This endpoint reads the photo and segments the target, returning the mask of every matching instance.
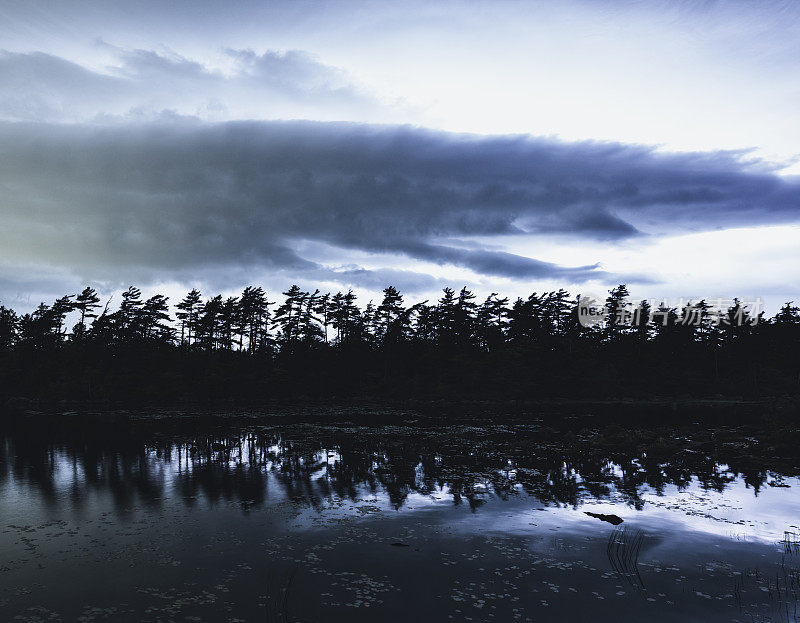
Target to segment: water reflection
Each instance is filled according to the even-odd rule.
[[[366,491],[385,493],[392,507],[400,510],[411,493],[428,496],[445,492],[455,505],[466,504],[475,512],[491,495],[501,499],[527,492],[545,506],[579,507],[586,499],[621,498],[634,509],[642,509],[644,491],[661,496],[669,485],[683,490],[695,481],[704,490],[723,492],[731,483],[742,482],[756,495],[765,487],[786,487],[785,479],[799,473],[793,454],[761,454],[760,440],[739,429],[693,430],[560,430],[538,425],[459,426],[446,428],[414,426],[328,426],[322,425],[209,427],[189,433],[143,424],[106,425],[76,421],[43,430],[39,422],[27,420],[7,429],[0,445],[0,484],[10,479],[39,494],[49,504],[68,503],[76,508],[90,491],[108,490],[118,511],[130,507],[134,500],[158,508],[168,488],[191,507],[201,498],[209,502],[239,501],[246,510],[265,504],[270,497],[306,502],[314,507],[333,497],[355,499]]]
[[[800,505],[796,435],[792,427],[600,426],[586,419],[553,427],[540,422],[435,425],[424,421],[366,426],[352,424],[192,422],[22,417],[5,423],[0,451],[0,620],[57,620],[344,621],[408,621],[411,598],[423,620],[578,620],[590,608],[594,620],[715,621],[797,621],[797,594],[800,589]]]

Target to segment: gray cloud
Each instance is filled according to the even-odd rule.
[[[113,118],[153,118],[166,109],[181,115],[210,119],[314,116],[321,119],[366,118],[382,109],[382,105],[354,84],[344,71],[322,63],[306,52],[294,50],[284,52],[268,51],[260,54],[248,49],[228,49],[225,53],[231,64],[229,71],[223,72],[177,54],[139,49],[129,50],[100,43],[100,47],[117,58],[115,64],[101,73],[48,53],[14,53],[0,50],[0,119],[15,121],[77,122]]]
[[[7,120],[26,120],[33,121],[46,120],[55,121],[67,118],[74,121],[76,117],[94,116],[98,110],[123,96],[128,87],[123,80],[91,71],[79,65],[55,56],[39,52],[24,54],[0,51],[0,118]]]
[[[310,272],[304,275],[309,288],[318,287],[320,282],[332,282],[338,284],[342,284],[346,287],[362,288],[374,292],[379,291],[390,284],[394,286],[403,292],[414,293],[438,290],[450,284],[447,280],[436,278],[430,275],[414,271],[389,268],[383,268],[371,270],[356,266],[350,266],[336,269],[323,268],[319,270]]]
[[[0,245],[7,260],[67,266],[93,279],[123,271],[168,276],[218,268],[273,270],[366,285],[389,274],[355,268],[337,272],[297,253],[297,241],[320,242],[335,248],[397,256],[468,268],[480,274],[525,279],[555,278],[568,283],[607,278],[647,279],[646,275],[607,275],[596,265],[560,266],[459,239],[480,238],[501,242],[504,235],[546,233],[564,236],[566,245],[588,239],[617,240],[643,235],[800,220],[800,185],[737,153],[663,154],[646,147],[591,142],[571,143],[522,136],[477,137],[403,127],[311,122],[235,122],[216,124],[188,122],[100,126],[0,123]],[[405,280],[423,285],[424,276],[411,274]]]

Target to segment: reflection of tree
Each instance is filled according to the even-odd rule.
[[[721,492],[738,477],[757,493],[771,474],[794,475],[794,459],[774,454],[756,459],[735,429],[672,431],[606,429],[577,435],[544,427],[494,427],[434,429],[384,428],[346,428],[303,426],[237,428],[217,426],[188,435],[168,428],[175,426],[72,424],[68,426],[44,427],[32,420],[14,422],[0,445],[0,484],[11,477],[37,490],[48,505],[55,505],[65,493],[79,510],[93,491],[109,493],[119,513],[142,504],[158,508],[168,486],[172,486],[188,506],[200,498],[209,503],[240,502],[246,509],[265,504],[268,495],[320,508],[327,499],[353,499],[383,491],[396,509],[402,507],[410,493],[425,495],[447,493],[455,504],[466,504],[475,512],[491,495],[503,498],[527,492],[543,504],[576,507],[585,499],[619,495],[636,508],[641,508],[644,487],[660,495],[669,484],[683,489],[695,479],[705,488]],[[759,439],[749,438],[754,449]]]

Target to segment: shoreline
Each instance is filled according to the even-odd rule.
[[[622,420],[646,416],[655,417],[661,425],[674,417],[683,421],[688,417],[716,420],[761,417],[800,418],[800,397],[782,396],[748,400],[740,398],[669,398],[598,400],[514,400],[378,399],[374,398],[317,400],[312,399],[266,400],[257,402],[223,402],[217,403],[187,402],[164,405],[138,404],[127,406],[112,403],[51,401],[20,398],[9,399],[0,408],[3,417],[90,417],[144,420],[190,420],[194,419],[327,421],[356,420],[377,423],[415,417],[444,422],[458,420],[512,419],[544,421],[551,419],[597,418],[601,420],[617,417]]]

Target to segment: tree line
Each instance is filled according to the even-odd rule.
[[[532,395],[593,396],[757,393],[796,393],[800,380],[796,354],[800,341],[800,309],[789,301],[770,319],[734,298],[728,308],[715,311],[707,301],[695,301],[676,308],[641,301],[633,305],[625,284],[608,290],[605,321],[586,327],[579,321],[581,300],[561,288],[511,300],[493,293],[481,301],[467,288],[445,288],[438,300],[407,304],[395,286],[385,288],[379,301],[360,306],[353,291],[330,293],[303,290],[295,284],[272,301],[261,287],[248,286],[237,296],[204,296],[195,288],[173,306],[163,293],[144,298],[140,289],[130,286],[114,309],[91,286],[22,315],[0,304],[0,376],[17,388],[51,387],[52,395],[110,395],[119,393],[115,384],[148,394],[148,386],[164,384],[147,376],[147,370],[162,369],[179,395],[191,395],[204,378],[226,395],[221,371],[226,370],[239,394],[252,397],[297,393],[368,394],[408,390],[421,396],[469,395],[498,397]],[[253,380],[245,388],[240,381],[244,376]],[[108,378],[115,370],[121,374],[119,379]]]

